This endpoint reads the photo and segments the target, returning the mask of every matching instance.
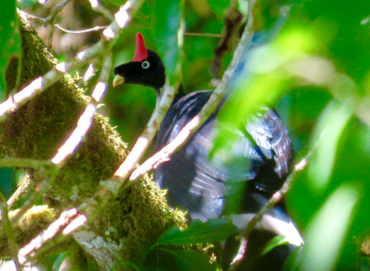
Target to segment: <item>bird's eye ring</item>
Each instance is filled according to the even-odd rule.
[[[143,61],[141,65],[143,69],[147,69],[151,66],[150,65],[149,61],[145,60],[146,61]]]

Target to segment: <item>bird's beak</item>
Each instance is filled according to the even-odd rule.
[[[114,78],[113,83],[113,87],[115,87],[120,84],[124,83],[125,80],[123,79],[125,78],[119,75],[116,75]]]

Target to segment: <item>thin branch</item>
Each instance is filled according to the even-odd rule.
[[[133,148],[125,160],[117,170],[114,174],[115,177],[119,177],[122,181],[119,182],[118,187],[121,187],[127,184],[126,180],[129,176],[140,159],[143,155],[145,151],[149,146],[154,138],[165,115],[169,108],[180,85],[181,72],[182,58],[179,56],[176,66],[175,74],[177,79],[175,83],[171,85],[167,77],[165,83],[163,92],[157,105],[149,121],[144,130],[136,142]],[[177,31],[177,37],[183,37],[184,29],[183,25],[181,22]],[[182,51],[183,40],[178,38],[178,50]]]
[[[110,21],[114,21],[114,16],[112,16],[111,12],[103,6],[101,5],[99,0],[89,0],[90,3],[93,10],[100,13],[110,20]]]
[[[24,16],[28,19],[36,20],[41,21],[44,25],[51,24],[53,23],[50,23],[54,21],[56,16],[71,0],[65,0],[57,5],[56,5],[54,9],[49,16],[44,18],[33,15],[20,10],[18,10],[18,12],[22,12],[23,16]]]
[[[54,222],[45,230],[40,234],[32,240],[29,243],[19,250],[18,257],[20,263],[23,264],[27,262],[27,257],[37,250],[43,247],[46,242],[52,239],[63,231],[68,224],[75,218],[79,216],[79,212],[75,209],[71,209],[62,213],[60,217]]]
[[[50,30],[48,40],[48,48],[50,49],[52,46],[54,31],[54,27],[53,27],[56,16],[71,0],[64,0],[63,2],[58,4],[49,16],[46,18],[45,23],[50,25]]]
[[[40,169],[40,168],[44,168],[48,169],[49,168],[57,168],[48,160],[38,160],[27,158],[9,158],[5,159],[0,159],[0,168],[5,167],[24,167]]]
[[[112,63],[112,59],[110,53],[105,58],[102,69],[100,75],[100,80],[96,85],[92,94],[92,99],[79,119],[77,126],[70,136],[63,145],[59,148],[57,154],[50,160],[55,164],[61,166],[64,161],[73,153],[82,140],[86,135],[92,124],[99,103],[102,99],[107,89],[107,82],[109,78],[109,72],[111,69]]]
[[[22,179],[17,189],[11,196],[8,200],[7,202],[9,210],[11,210],[14,208],[15,204],[19,203],[20,200],[23,195],[30,193],[34,190],[33,189],[31,186],[31,178],[27,173]]]
[[[87,63],[92,58],[104,51],[104,47],[111,39],[116,38],[121,29],[126,26],[126,25],[131,18],[131,14],[135,14],[141,5],[143,0],[133,1],[129,1],[117,12],[116,17],[117,21],[112,22],[103,34],[107,38],[100,41],[85,51],[80,52],[70,63],[61,63],[56,66],[57,71],[52,70],[34,80],[28,85],[13,96],[10,97],[5,101],[0,104],[0,123],[3,122],[8,114],[16,110],[36,96],[40,94],[50,86],[62,78],[63,74],[81,67]],[[28,17],[25,13],[18,9],[19,16]]]
[[[224,36],[220,34],[208,33],[202,33],[188,32],[184,32],[183,36],[187,36],[204,37],[217,38],[221,38]],[[153,28],[149,26],[130,24],[129,28],[138,28],[151,30]],[[239,42],[239,39],[238,40]]]
[[[280,201],[282,200],[285,195],[289,192],[292,183],[296,176],[298,172],[304,170],[308,163],[308,161],[315,151],[325,133],[325,129],[320,135],[308,152],[305,157],[302,158],[295,166],[293,170],[289,175],[280,190],[276,191],[263,208],[260,209],[258,213],[254,216],[248,224],[246,228],[239,234],[239,238],[242,239],[248,240],[250,234],[256,226],[262,219],[263,217],[268,211],[270,209]],[[233,265],[229,267],[229,271],[235,270],[240,263],[242,256],[239,260],[235,261]],[[247,241],[241,244],[245,247],[240,250],[246,251]]]
[[[274,206],[280,201],[281,201],[290,189],[292,183],[297,173],[298,172],[304,169],[304,168],[307,163],[308,158],[311,156],[312,152],[306,155],[295,167],[295,168],[292,172],[287,178],[280,190],[274,193],[273,195],[266,204],[266,205],[261,208],[257,214],[253,216],[253,217],[245,229],[240,233],[239,238],[244,238],[242,239],[248,240],[250,234],[256,226],[262,219],[265,214]],[[229,271],[235,270],[240,263],[243,257],[242,257],[234,262],[232,266],[230,266]],[[240,250],[242,251],[247,251],[247,241],[241,244],[245,247]]]
[[[186,32],[185,31],[184,36],[188,36],[203,37],[218,38],[222,38],[222,35],[221,34],[205,33],[200,33],[190,32]]]
[[[58,24],[53,25],[62,31],[71,34],[78,34],[91,32],[96,31],[102,30],[107,28],[109,26],[97,26],[92,28],[81,30],[69,30],[65,28],[64,28]]]
[[[96,69],[94,64],[90,64],[87,70],[86,71],[82,81],[84,85],[87,85],[90,81],[95,75],[96,73]]]
[[[38,160],[26,158],[11,158],[7,159],[0,159],[0,167],[19,167],[40,169],[44,169],[45,173],[43,174],[47,176],[41,185],[35,189],[36,192],[32,196],[27,202],[23,204],[22,209],[18,212],[16,216],[12,218],[12,224],[16,221],[42,196],[46,191],[52,181],[46,179],[48,178],[53,179],[58,174],[59,170],[57,166],[52,163],[48,160]],[[8,201],[8,208],[11,209],[12,205],[15,203],[16,199],[12,196]],[[17,190],[24,190],[24,187],[19,187],[13,195],[17,193],[18,197],[24,193]]]
[[[56,6],[50,15],[46,18],[45,19],[45,23],[49,23],[52,24],[51,21],[52,23],[55,19],[55,18],[60,11],[72,0],[65,0],[61,3],[60,3],[57,5]]]
[[[82,66],[89,61],[89,57],[84,57],[84,58],[73,61],[69,63],[61,63],[56,66],[57,70],[52,70],[48,72],[44,75],[37,78],[13,96],[11,96],[5,101],[0,104],[0,123],[3,122],[8,114],[18,109],[29,101],[36,96],[40,94],[45,90],[63,77],[64,73],[73,70]]]
[[[61,3],[57,4],[49,16],[44,18],[35,16],[27,13],[23,12],[25,17],[26,16],[29,19],[37,20],[42,22],[45,25],[49,25],[50,30],[48,38],[48,42],[47,45],[49,49],[52,47],[52,44],[54,32],[54,27],[53,27],[55,19],[57,15],[71,0],[65,0]]]
[[[223,54],[227,51],[231,43],[234,39],[236,35],[237,30],[240,26],[240,22],[242,21],[243,17],[242,13],[238,9],[237,5],[237,1],[231,1],[229,8],[226,9],[224,13],[225,14],[224,19],[225,25],[222,34],[223,34],[218,46],[214,51],[214,58],[211,65],[211,73],[214,78],[220,78],[220,74],[222,69],[222,58]]]
[[[19,248],[17,243],[16,242],[12,227],[9,218],[8,208],[6,199],[0,190],[0,206],[1,210],[2,226],[8,241],[8,245],[10,249],[12,258],[14,262],[16,269],[17,270],[21,270],[21,266],[19,261],[18,260],[18,254]]]
[[[50,176],[44,179],[42,183],[38,184],[38,185],[35,189],[34,193],[32,195],[22,206],[22,207],[17,213],[11,220],[12,223],[16,223],[27,211],[35,205],[37,201],[39,201],[42,196],[43,195],[47,192],[49,188],[55,179],[57,172],[52,172],[54,173],[50,173]]]
[[[169,108],[169,106],[173,99],[178,86],[169,86],[166,82],[165,91],[166,95],[162,97],[159,104],[156,108],[144,130],[136,142],[133,148],[125,160],[115,173],[114,175],[123,179],[126,179],[132,171],[153,139],[165,114]]]
[[[160,164],[168,160],[171,155],[180,147],[184,144],[189,137],[203,124],[216,109],[220,102],[227,92],[227,87],[241,58],[243,53],[250,43],[253,35],[253,16],[250,14],[248,21],[240,41],[236,49],[231,63],[225,72],[220,83],[213,92],[210,98],[199,114],[198,114],[189,122],[185,126],[179,133],[174,140],[164,147],[157,153],[151,157],[135,170],[130,177],[130,180],[136,180],[138,177],[156,167]]]

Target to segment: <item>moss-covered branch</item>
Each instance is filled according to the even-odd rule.
[[[87,255],[96,262],[100,269],[107,270],[117,261],[134,261],[166,229],[171,225],[184,223],[184,218],[170,209],[165,202],[163,195],[148,177],[120,193],[118,197],[109,201],[107,208],[102,211],[90,225],[89,229],[75,234],[75,241],[80,244]],[[7,156],[46,160],[51,158],[75,127],[78,119],[87,104],[88,100],[83,94],[82,90],[77,88],[74,81],[69,75],[65,74],[62,79],[23,106],[16,112],[8,117],[0,126],[2,154]],[[71,157],[62,168],[53,183],[51,189],[46,192],[43,199],[49,208],[53,208],[56,215],[62,211],[79,205],[87,200],[96,190],[100,180],[108,179],[112,174],[126,155],[125,145],[106,119],[100,115],[96,115],[92,128],[84,141],[79,147],[75,156]],[[20,88],[39,76],[52,69],[56,62],[36,33],[27,22],[21,21],[22,50],[22,62]],[[27,236],[17,237],[18,244],[24,244],[46,227],[46,223],[43,227],[30,226],[32,230]],[[104,260],[99,250],[93,250],[89,244],[96,244],[97,240],[104,246],[105,257],[110,256],[109,261]],[[29,186],[42,182],[37,170],[29,169],[32,179]],[[9,255],[3,248],[1,256]],[[9,71],[17,71],[11,67]],[[9,78],[17,75],[11,74]]]

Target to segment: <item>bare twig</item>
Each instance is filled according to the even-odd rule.
[[[49,16],[45,18],[39,17],[23,12],[24,16],[25,16],[29,19],[37,20],[42,22],[45,25],[49,25],[50,30],[48,38],[48,45],[47,45],[49,49],[52,47],[53,36],[54,32],[54,27],[53,27],[55,19],[57,15],[71,0],[64,0],[64,1],[55,6],[55,7]]]
[[[16,267],[16,270],[21,270],[21,266],[18,260],[18,252],[19,248],[17,243],[16,242],[9,218],[7,202],[5,197],[4,196],[0,190],[0,206],[1,210],[2,226],[8,241],[8,245],[10,249],[12,258]]]
[[[0,123],[5,120],[6,116],[11,112],[19,108],[33,98],[41,93],[50,86],[62,78],[63,74],[80,67],[87,63],[93,57],[104,52],[104,47],[107,42],[117,36],[121,28],[125,26],[130,19],[132,14],[136,13],[144,0],[135,1],[131,0],[126,3],[115,16],[117,21],[112,22],[110,26],[103,33],[107,39],[101,41],[92,46],[88,49],[77,54],[74,60],[68,63],[61,63],[57,65],[57,71],[52,70],[34,80],[24,88],[13,96],[8,98],[7,100],[0,104]],[[19,10],[20,16],[26,16],[25,13]]]
[[[87,62],[89,58],[85,57],[86,58],[77,59],[74,61],[67,64],[65,63],[61,63],[57,65],[57,71],[53,70],[49,71],[43,76],[38,77],[29,84],[24,88],[13,96],[10,96],[7,100],[0,104],[0,123],[5,120],[7,114],[14,111],[19,108],[25,104],[33,98],[41,93],[60,79],[61,79],[64,73],[75,69],[83,65]]]
[[[225,19],[224,17],[225,24],[222,37],[218,46],[214,51],[214,58],[211,65],[211,72],[214,78],[219,78],[222,66],[222,55],[228,50],[229,46],[235,35],[239,25],[243,18],[242,13],[238,10],[236,1],[231,1],[230,6],[225,12]]]
[[[89,82],[94,76],[96,72],[96,69],[94,64],[90,64],[88,68],[85,73],[84,77],[83,78],[83,84],[87,85]]]
[[[76,34],[86,33],[96,31],[102,30],[107,28],[109,26],[97,26],[92,28],[81,30],[69,30],[65,28],[64,28],[58,24],[53,25],[62,31],[67,33]]]
[[[108,10],[103,6],[99,3],[101,2],[97,0],[89,0],[89,1],[91,5],[92,9],[102,14],[103,15],[111,21],[115,20],[114,19],[114,18],[109,10]]]
[[[222,38],[222,35],[221,34],[205,33],[198,33],[190,32],[186,32],[185,31],[184,36],[190,36],[201,37],[218,38]]]
[[[55,166],[48,160],[38,160],[26,158],[8,158],[6,159],[0,159],[0,168],[5,167],[19,167],[38,168],[54,168]]]
[[[21,11],[24,16],[29,19],[41,21],[42,23],[46,25],[48,24],[52,24],[53,21],[54,23],[55,18],[60,11],[72,0],[65,0],[61,3],[57,4],[49,16],[44,18],[29,14],[23,11]]]
[[[248,47],[253,35],[253,18],[250,14],[247,26],[245,28],[240,41],[234,53],[233,60],[224,74],[222,80],[211,96],[209,100],[202,109],[200,113],[189,122],[185,126],[176,137],[176,138],[163,148],[157,153],[151,157],[135,170],[130,177],[130,180],[135,180],[141,175],[156,167],[160,164],[168,160],[175,150],[182,146],[186,141],[208,118],[216,109],[220,102],[227,92],[227,87],[231,79],[244,51]]]
[[[19,202],[22,196],[29,193],[33,190],[31,186],[31,178],[27,173],[24,177],[23,175],[21,182],[20,180],[20,184],[17,189],[11,196],[8,200],[8,202],[7,202],[9,210],[12,210],[17,203]]]
[[[280,190],[274,193],[273,195],[263,208],[261,208],[257,214],[252,218],[245,229],[239,234],[239,238],[242,239],[248,240],[250,234],[256,226],[262,219],[263,217],[268,211],[270,209],[280,201],[282,200],[285,195],[289,192],[291,185],[295,178],[298,172],[303,170],[307,165],[309,159],[313,154],[317,148],[321,139],[325,133],[325,129],[320,135],[308,152],[305,157],[302,158],[295,166],[293,170],[289,175]],[[241,258],[234,262],[232,266],[230,266],[229,271],[235,270],[240,263]],[[245,247],[240,250],[246,251],[247,241],[241,244]]]
[[[165,89],[165,94],[161,99],[159,104],[156,108],[151,117],[146,127],[141,135],[136,142],[132,150],[119,168],[114,175],[121,178],[126,179],[129,175],[139,160],[142,156],[146,149],[150,144],[154,137],[164,116],[168,109],[173,99],[178,86],[170,86],[166,84]],[[131,177],[130,180],[134,180]]]
[[[79,217],[79,213],[76,209],[72,209],[62,213],[60,217],[54,222],[45,230],[31,241],[31,242],[19,250],[18,257],[20,263],[23,264],[27,262],[27,257],[36,251],[36,250],[41,248],[45,243],[59,234],[65,229],[66,225],[68,225],[74,218]]]
[[[9,159],[4,159],[0,160],[0,167],[20,167],[40,169],[44,169],[45,173],[44,173],[47,177],[54,178],[58,172],[58,168],[52,163],[48,160],[39,160],[24,158],[11,158]],[[32,206],[34,202],[38,200],[42,194],[46,191],[50,182],[46,178],[44,182],[36,189],[36,193],[34,193],[32,197],[24,204],[20,212],[18,212],[18,215],[12,218],[12,223],[19,219],[24,212],[30,207]],[[8,201],[8,208],[11,208],[14,202],[14,199]]]
[[[56,16],[71,0],[64,0],[63,2],[58,4],[52,12],[46,19],[45,23],[49,24],[50,32],[49,31],[48,44],[48,48],[50,49],[52,46],[54,31],[54,23]]]
[[[108,40],[117,37],[117,36],[121,29],[125,28],[128,23],[132,17],[133,13],[134,15],[140,7],[144,1],[145,0],[128,0],[122,7],[115,15],[115,19],[103,33],[103,34]]]
[[[45,177],[45,178],[42,183],[39,183],[31,197],[23,204],[21,209],[17,213],[11,220],[12,223],[16,223],[27,211],[35,205],[35,204],[49,188],[50,186],[53,182],[57,174],[57,172],[52,172],[54,173],[49,173],[50,175],[49,177]]]
[[[92,99],[81,116],[77,124],[77,126],[70,136],[66,141],[58,150],[57,154],[51,159],[52,163],[56,164],[61,166],[68,156],[71,155],[86,135],[92,124],[98,104],[102,99],[107,89],[107,83],[109,76],[109,71],[111,70],[112,62],[111,55],[109,54],[105,58],[102,70],[100,74],[100,79],[95,88],[92,94]]]
[[[164,86],[163,93],[161,93],[160,99],[149,121],[144,130],[136,142],[132,150],[124,161],[115,173],[114,176],[121,178],[123,182],[120,182],[119,187],[127,184],[126,180],[140,159],[143,155],[145,151],[151,143],[157,132],[160,124],[169,108],[180,85],[181,71],[182,59],[180,56],[176,64],[176,70],[175,72],[177,81],[171,85],[168,78],[166,78],[166,82]],[[183,37],[184,29],[183,25],[180,23],[177,33],[177,37]],[[178,50],[182,51],[183,40],[178,38]]]

